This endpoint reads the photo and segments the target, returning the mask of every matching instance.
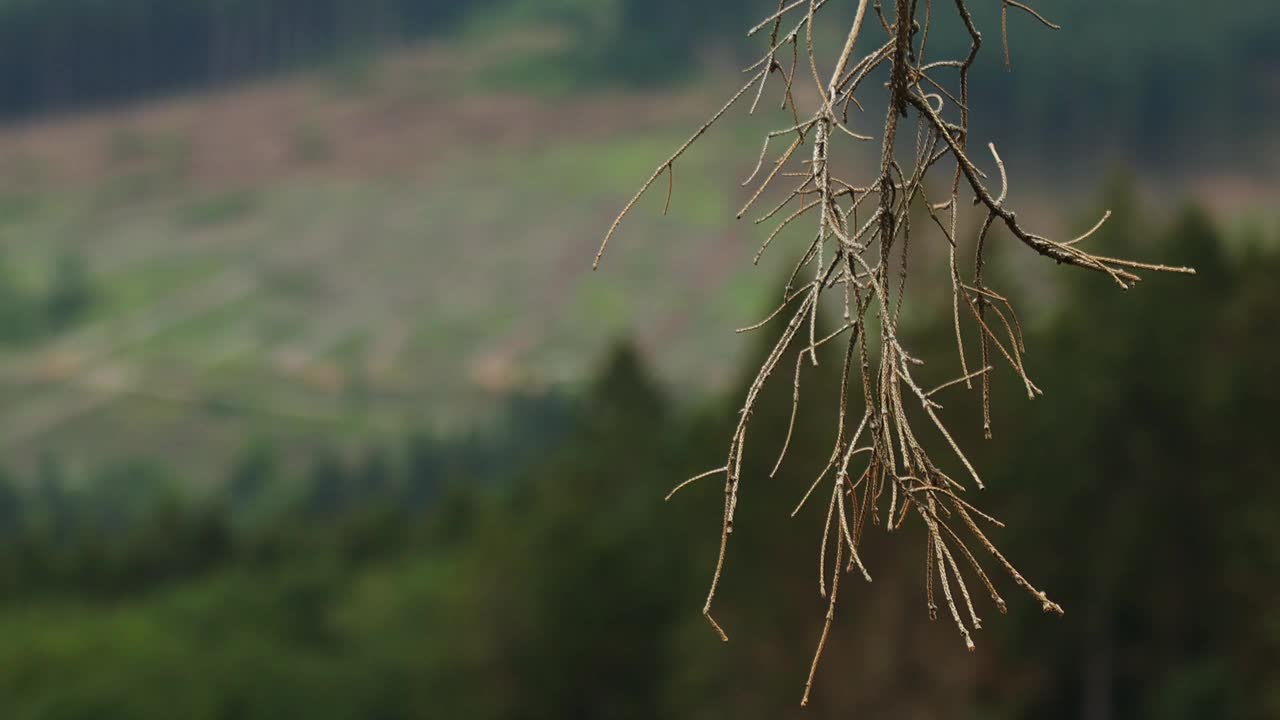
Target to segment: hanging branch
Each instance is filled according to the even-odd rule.
[[[819,564],[819,589],[829,605],[802,702],[807,702],[835,614],[840,575],[856,568],[870,581],[858,550],[867,513],[877,524],[887,494],[886,529],[893,530],[915,516],[926,530],[926,584],[930,617],[936,615],[936,587],[969,650],[981,625],[957,554],[1003,614],[1006,605],[978,558],[984,552],[1049,613],[1063,610],[1021,575],[981,530],[974,518],[1000,525],[961,496],[970,486],[984,487],[978,472],[938,415],[937,393],[948,388],[980,382],[984,430],[990,436],[990,376],[1001,358],[1033,398],[1041,392],[1026,371],[1021,328],[1010,302],[986,284],[983,274],[989,234],[997,224],[1027,248],[1058,263],[1104,274],[1125,290],[1136,285],[1142,271],[1191,273],[1195,270],[1097,255],[1079,247],[1109,218],[1109,212],[1084,236],[1063,243],[1030,231],[1008,206],[1010,175],[993,142],[988,146],[1000,183],[995,193],[970,152],[969,74],[983,42],[965,0],[954,0],[954,9],[969,34],[970,47],[964,58],[925,61],[926,38],[936,15],[932,0],[893,0],[891,15],[879,1],[860,0],[837,61],[828,73],[821,72],[814,49],[815,28],[827,0],[779,0],[778,9],[751,30],[749,36],[771,27],[767,52],[746,70],[751,78],[654,173],[613,222],[596,257],[597,267],[612,236],[643,195],[666,173],[669,199],[675,163],[742,98],[754,90],[753,113],[774,73],[783,76],[782,102],[796,122],[766,136],[757,165],[743,186],[754,186],[740,218],[783,178],[800,179],[757,223],[773,222],[792,203],[800,205],[773,228],[755,261],[785,229],[803,221],[812,224],[812,238],[783,294],[783,303],[764,321],[741,331],[757,331],[779,316],[788,320],[748,389],[723,466],[684,481],[670,495],[706,478],[724,476],[724,498],[719,551],[703,614],[723,640],[729,639],[712,613],[738,505],[747,432],[762,389],[789,351],[799,351],[794,374],[792,415],[774,473],[785,459],[798,409],[802,363],[817,364],[820,345],[843,340],[845,355],[835,441],[828,461],[792,515],[825,483],[831,488]],[[914,374],[922,363],[903,346],[899,320],[908,287],[907,244],[920,230],[910,225],[912,203],[922,204],[947,245],[959,374],[926,392]],[[849,108],[865,108],[856,95],[871,74],[886,73],[876,175],[860,185],[837,177],[830,160],[840,141],[868,142],[874,138],[849,126]],[[966,198],[982,213],[971,280],[963,278],[958,259],[960,210]],[[925,432],[937,433],[968,477],[957,479],[942,470],[925,448],[906,409],[917,403]],[[798,64],[805,64],[817,91],[817,107],[802,113],[793,92]],[[1008,11],[1015,8],[1055,31],[1057,27],[1025,3],[1001,0],[1001,37],[1008,62]],[[931,204],[926,196],[926,177],[951,167],[948,199]],[[820,309],[829,302],[842,306],[843,322],[831,332],[820,331]],[[966,317],[978,335],[979,362],[970,365],[963,338]],[[793,137],[760,181],[772,139]],[[914,120],[914,149],[900,141],[909,122]],[[862,397],[850,398],[850,376],[857,374]],[[868,348],[868,333],[879,337],[879,349]],[[793,59],[787,70],[777,60],[788,53]],[[798,160],[799,149],[811,145],[808,159]],[[877,25],[884,37],[867,42]],[[891,278],[895,250],[902,256]],[[859,221],[864,204],[873,211]],[[834,543],[834,565],[826,562]]]

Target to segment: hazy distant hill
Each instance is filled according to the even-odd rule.
[[[13,271],[0,278],[34,290],[43,285],[56,257],[69,251],[86,258],[98,299],[86,318],[63,332],[0,348],[0,434],[7,458],[22,463],[53,447],[68,459],[113,456],[144,448],[181,452],[194,470],[264,431],[292,444],[393,432],[417,425],[468,425],[506,392],[578,381],[612,341],[629,334],[653,350],[667,376],[689,385],[715,384],[735,368],[733,327],[752,323],[763,306],[759,284],[778,275],[782,253],[751,268],[757,233],[729,225],[736,167],[723,165],[714,147],[746,147],[731,131],[681,167],[682,195],[666,219],[647,205],[615,247],[606,270],[592,275],[590,261],[610,216],[651,166],[716,100],[720,85],[677,93],[592,96],[567,102],[475,89],[463,95],[454,84],[495,48],[414,50],[362,67],[357,76],[336,70],[225,92],[58,120],[0,132],[0,260]],[[528,52],[513,38],[502,39],[503,52]]]
[[[784,246],[755,269],[749,262],[764,234],[748,224],[728,221],[743,198],[736,184],[754,161],[762,120],[733,120],[680,165],[671,216],[661,218],[661,198],[650,198],[619,236],[601,273],[589,273],[590,258],[612,215],[660,159],[721,101],[730,77],[717,73],[676,86],[557,94],[510,86],[510,70],[573,51],[562,33],[517,32],[508,27],[498,34],[474,33],[449,44],[404,49],[287,77],[91,113],[50,117],[0,131],[0,292],[42,292],[63,257],[82,257],[95,292],[89,313],[67,328],[0,346],[0,440],[9,459],[22,464],[55,447],[70,461],[167,448],[198,474],[202,458],[221,459],[257,433],[274,434],[287,447],[404,430],[415,425],[467,425],[508,391],[577,383],[613,339],[630,334],[650,351],[665,379],[679,387],[714,387],[728,379],[745,341],[730,330],[757,321],[789,256]],[[1202,197],[1227,208],[1264,204],[1266,185],[1196,165]],[[1042,157],[1010,151],[1006,156],[1019,179],[1020,205],[1035,214],[1039,187],[1062,182]],[[1091,202],[1091,185],[1084,183],[1039,216],[1057,222]]]

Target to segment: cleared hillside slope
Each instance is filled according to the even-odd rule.
[[[0,350],[0,441],[12,462],[31,463],[46,451],[85,461],[159,450],[183,457],[185,468],[222,467],[221,459],[255,435],[272,435],[288,448],[427,427],[461,428],[484,417],[507,392],[576,384],[612,341],[629,336],[649,351],[664,379],[679,388],[716,389],[727,383],[747,342],[730,331],[759,319],[778,276],[793,259],[784,247],[753,269],[750,260],[764,233],[730,219],[743,197],[736,183],[753,165],[763,119],[735,119],[677,167],[678,192],[668,217],[661,217],[662,197],[651,198],[630,220],[599,274],[588,268],[603,230],[640,180],[720,101],[726,83],[718,77],[675,91],[554,97],[484,89],[492,62],[508,63],[557,41],[553,36],[500,37],[492,46],[428,47],[232,90],[0,130],[0,253],[19,283],[39,286],[56,256],[72,251],[87,258],[98,298],[88,318],[64,333]],[[1257,204],[1259,184],[1240,181],[1215,197],[1234,206]],[[1063,218],[1063,206],[1041,210],[1043,217]]]

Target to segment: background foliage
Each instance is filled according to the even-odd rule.
[[[103,468],[97,478],[74,478],[51,457],[31,479],[6,476],[0,484],[1,690],[9,718],[248,718],[303,714],[314,718],[541,717],[792,717],[824,604],[816,596],[811,524],[784,518],[813,468],[795,464],[778,480],[764,480],[774,449],[762,442],[747,477],[754,478],[721,602],[734,642],[720,645],[696,611],[714,554],[718,487],[703,485],[668,505],[660,499],[671,482],[716,461],[735,397],[708,400],[699,410],[675,411],[634,351],[622,345],[579,398],[530,397],[513,404],[505,424],[463,443],[419,435],[400,444],[346,455],[321,450],[307,468],[283,472],[270,446],[250,445],[215,495],[194,497],[177,482],[182,471],[135,463]],[[927,623],[917,558],[899,556],[907,543],[868,542],[874,584],[857,587],[842,613],[811,713],[866,712],[910,718],[946,704],[961,718],[1093,718],[1102,706],[1126,718],[1265,718],[1280,710],[1279,524],[1269,414],[1275,400],[1278,254],[1251,243],[1230,255],[1212,219],[1192,209],[1167,222],[1145,213],[1131,197],[1115,196],[1108,243],[1155,235],[1176,259],[1202,269],[1194,283],[1156,278],[1127,298],[1085,273],[1064,274],[1063,302],[1031,331],[1029,358],[1054,407],[1020,401],[1013,383],[998,386],[997,439],[983,446],[992,504],[1010,523],[1005,545],[1067,608],[1065,619],[1050,619],[1017,597],[1010,618],[991,618],[970,657],[945,623]],[[816,394],[797,431],[793,458],[817,457],[829,434]],[[760,438],[786,426],[790,389],[778,385],[759,409]],[[948,414],[978,416],[974,398],[960,393],[946,403]],[[955,664],[924,663],[953,651]]]

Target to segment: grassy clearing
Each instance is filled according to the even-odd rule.
[[[689,286],[723,282],[719,271],[709,273],[705,233],[731,211],[721,171],[709,162],[691,162],[680,167],[681,195],[667,218],[661,218],[661,194],[645,203],[620,237],[602,273],[589,273],[589,264],[608,213],[679,135],[662,130],[613,140],[566,141],[513,151],[475,149],[467,163],[411,180],[302,178],[269,186],[214,191],[178,186],[106,207],[54,197],[63,210],[18,216],[9,226],[20,233],[90,247],[101,298],[88,319],[56,342],[81,362],[64,386],[42,386],[0,410],[0,426],[21,426],[30,407],[45,420],[22,453],[35,454],[51,448],[88,459],[165,446],[186,457],[217,455],[267,425],[296,425],[306,431],[357,435],[425,424],[464,424],[484,415],[491,394],[530,381],[565,383],[584,376],[608,342],[627,334],[662,336],[663,358],[681,357],[679,381],[700,382],[692,358],[718,355],[733,337],[706,332],[738,321],[700,325],[708,310]],[[108,352],[109,362],[129,378],[117,396],[81,407],[88,390],[76,383],[103,362],[110,338],[140,337]],[[249,288],[222,299],[212,291],[232,273],[246,276]],[[709,315],[747,313],[755,303],[717,301]],[[123,423],[135,429],[101,442],[100,429]],[[671,332],[665,328],[686,314],[700,319]],[[164,320],[154,332],[141,331],[155,315]],[[374,363],[383,369],[374,377],[365,368]],[[37,362],[43,347],[23,356]]]

